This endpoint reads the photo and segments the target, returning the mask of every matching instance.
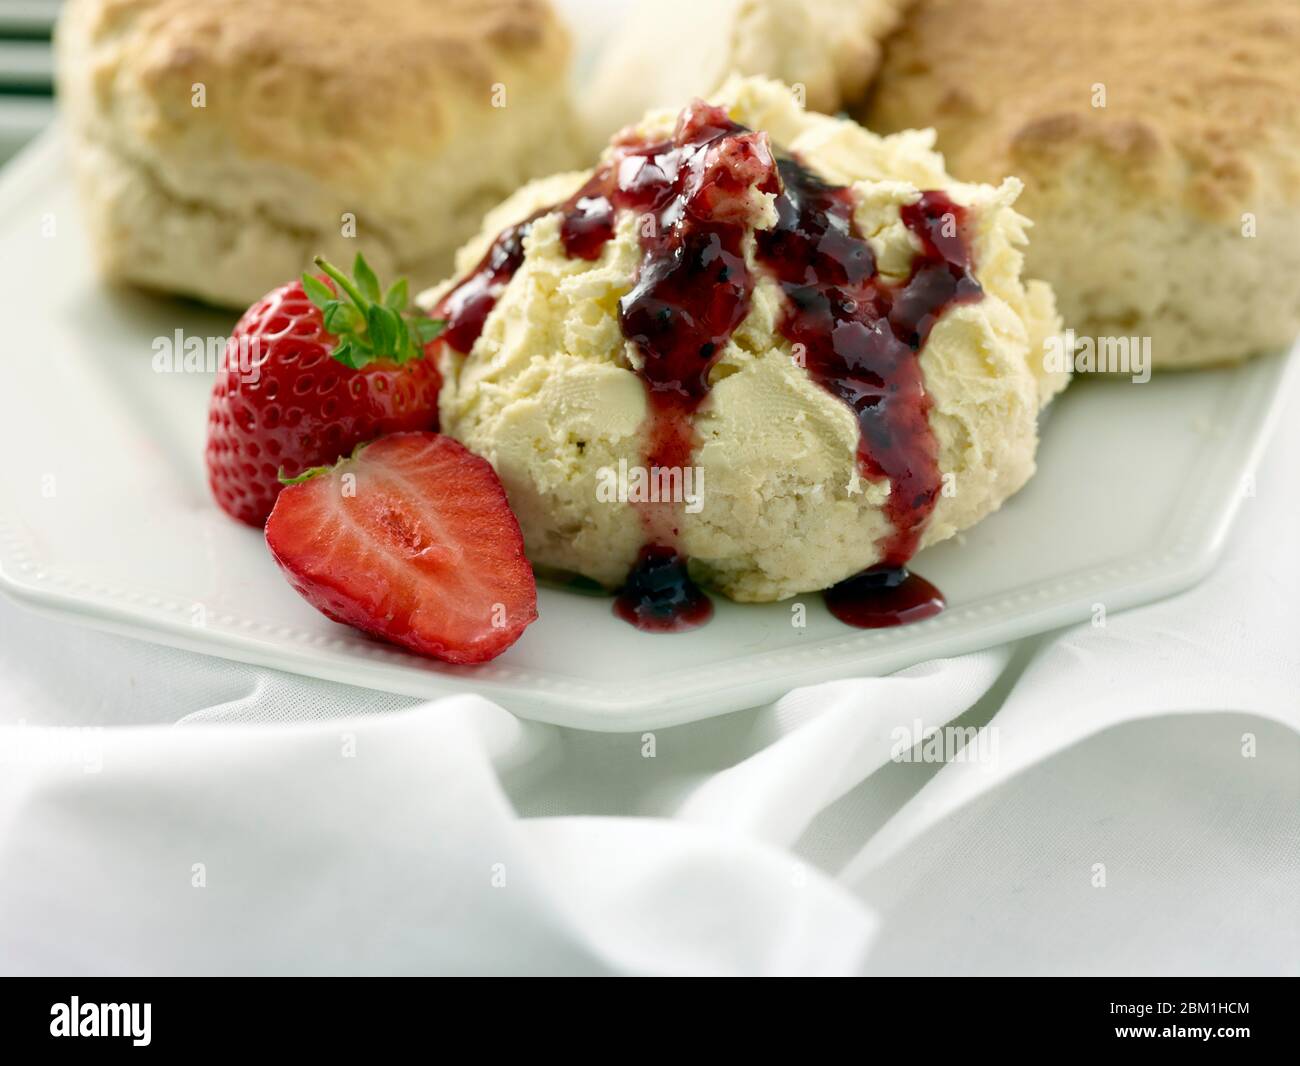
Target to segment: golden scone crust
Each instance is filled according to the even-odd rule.
[[[299,270],[318,250],[344,256],[361,247],[383,268],[436,278],[484,212],[525,179],[571,163],[575,140],[564,90],[570,42],[547,0],[126,0],[71,0],[57,33],[59,89],[89,219],[102,264],[109,275],[232,305],[246,304]],[[355,240],[345,235],[346,215],[355,216]]]
[[[1019,208],[1036,223],[1027,268],[1052,283],[1068,326],[1092,336],[1150,335],[1156,367],[1194,366],[1235,360],[1284,344],[1300,329],[1300,5],[1293,0],[920,0],[889,44],[881,72],[859,116],[879,133],[933,125],[952,173],[969,180],[994,181],[1011,174],[1026,182]]]

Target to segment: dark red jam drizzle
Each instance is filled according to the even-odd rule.
[[[859,236],[853,220],[853,202],[849,189],[827,185],[794,160],[782,159],[779,165],[785,193],[777,200],[778,222],[773,229],[756,233],[757,257],[778,279],[787,300],[780,331],[802,354],[810,376],[854,411],[859,424],[858,467],[869,480],[888,479],[892,490],[884,506],[893,531],[880,545],[883,565],[901,566],[915,553],[921,533],[941,490],[937,445],[927,417],[931,406],[917,355],[938,316],[951,304],[979,298],[981,291],[971,272],[968,254],[959,234],[964,211],[941,192],[924,192],[916,203],[901,208],[903,224],[922,241],[922,252],[914,259],[908,280],[896,288],[880,280],[871,246]]]
[[[781,188],[766,135],[749,132],[731,121],[723,109],[697,103],[682,113],[672,140],[649,144],[628,143],[617,146],[615,158],[595,174],[564,211],[561,237],[570,255],[594,260],[613,233],[618,210],[636,212],[643,256],[635,286],[619,302],[622,334],[638,347],[651,410],[645,460],[648,466],[683,468],[690,464],[696,442],[691,415],[709,392],[709,376],[731,335],[748,314],[754,284],[742,248],[757,206],[756,191],[774,194]],[[642,510],[653,537],[670,540],[676,529],[660,528],[674,520],[670,509],[652,507]]]
[[[546,211],[540,211],[501,232],[474,270],[442,299],[432,317],[443,318],[446,324],[440,337],[455,350],[467,355],[481,333],[487,318],[495,306],[500,293],[517,272],[524,258],[523,243],[533,221]]]
[[[780,328],[816,381],[852,409],[859,423],[858,466],[868,480],[888,479],[892,490],[884,508],[893,530],[880,546],[882,563],[826,591],[827,606],[844,622],[871,627],[914,621],[943,609],[938,591],[902,566],[914,552],[941,488],[936,442],[928,420],[930,404],[917,357],[934,323],[949,306],[981,298],[964,235],[964,209],[938,190],[901,209],[902,222],[922,244],[906,282],[892,287],[879,278],[873,253],[854,225],[851,190],[824,183],[794,158],[774,159],[766,138],[731,121],[723,110],[698,101],[682,113],[672,139],[652,144],[624,142],[580,191],[553,210],[561,212],[561,238],[569,257],[595,260],[614,233],[618,210],[636,211],[644,255],[635,286],[619,303],[623,335],[638,347],[650,406],[645,462],[652,466],[686,467],[696,446],[692,415],[709,391],[709,375],[731,334],[748,314],[754,281],[744,259],[743,239],[752,225],[755,192],[776,193],[777,224],[756,234],[756,259],[780,284],[787,301]],[[707,597],[690,581],[684,561],[672,547],[671,508],[644,504],[649,538],[614,609],[638,627],[662,631],[701,625],[713,613]],[[457,351],[468,353],[501,291],[522,263],[522,243],[533,220],[546,210],[503,232],[475,270],[443,299],[435,314],[449,321],[443,337]]]
[[[709,621],[713,613],[713,605],[710,599],[689,577],[685,561],[673,548],[661,545],[646,545],[642,549],[624,587],[615,599],[614,613],[640,630],[654,632],[677,632],[695,628]]]
[[[746,262],[743,243],[758,205],[756,192],[779,193],[779,178],[766,136],[741,129],[720,109],[697,103],[683,112],[671,141],[648,145],[622,144],[611,164],[601,169],[578,195],[576,210],[566,211],[560,232],[569,254],[594,259],[613,234],[618,210],[636,212],[643,256],[635,286],[619,302],[622,335],[635,344],[642,361],[640,373],[647,387],[650,414],[644,460],[647,466],[684,469],[691,463],[697,440],[691,416],[709,392],[709,376],[732,333],[748,315],[754,282]],[[712,603],[690,578],[686,563],[671,546],[677,534],[672,505],[649,505],[641,509],[650,542],[640,554],[615,605],[616,614],[640,628],[653,631],[678,631],[701,625],[712,616]]]
[[[879,546],[881,563],[825,592],[828,609],[843,622],[868,629],[910,622],[939,613],[945,604],[938,590],[906,569],[942,487],[937,445],[929,420],[930,405],[918,356],[935,321],[948,306],[981,298],[963,233],[964,210],[939,191],[928,191],[900,211],[903,224],[921,241],[922,251],[913,261],[908,279],[900,287],[889,286],[878,277],[873,251],[857,231],[849,189],[827,185],[793,159],[779,162],[784,191],[777,201],[778,221],[774,229],[756,232],[757,258],[778,279],[787,300],[780,331],[802,354],[811,377],[852,409],[859,424],[858,468],[868,479],[888,478],[892,490],[883,507],[893,530]]]

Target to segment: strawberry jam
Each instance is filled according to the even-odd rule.
[[[697,101],[683,112],[671,139],[652,143],[624,140],[577,194],[558,207],[561,240],[569,257],[594,260],[614,234],[619,211],[635,211],[643,256],[634,286],[618,304],[622,332],[636,347],[650,408],[645,464],[683,469],[691,463],[696,443],[692,415],[709,392],[709,376],[730,337],[749,312],[755,278],[745,257],[745,240],[753,233],[756,266],[778,281],[786,301],[779,329],[812,378],[853,412],[859,427],[857,470],[868,481],[888,480],[891,489],[884,508],[892,529],[879,546],[882,562],[826,592],[830,611],[849,624],[870,627],[911,622],[943,609],[939,591],[905,569],[938,499],[942,482],[919,355],[935,322],[949,306],[981,298],[965,234],[964,209],[936,190],[901,208],[901,219],[921,247],[904,282],[891,284],[880,278],[872,249],[856,228],[851,190],[823,182],[794,157],[775,158],[766,137],[730,121],[724,110]],[[675,514],[671,504],[642,504],[648,539],[614,610],[638,627],[662,632],[700,624],[712,614],[708,599],[691,581],[675,547]],[[444,336],[454,349],[468,353],[501,289],[517,269],[532,218],[502,233],[476,269],[445,297],[436,313],[449,320]],[[776,225],[761,231],[753,227],[760,193],[775,194]]]
[[[760,203],[755,193],[779,193],[777,168],[765,135],[748,131],[731,121],[723,109],[697,102],[683,112],[671,140],[650,144],[624,143],[573,199],[562,218],[561,236],[569,255],[594,259],[613,234],[618,210],[636,212],[643,256],[634,287],[619,301],[621,332],[638,350],[650,411],[645,459],[646,466],[684,470],[691,463],[696,444],[692,415],[709,391],[709,376],[731,335],[748,314],[754,282],[742,247]],[[648,541],[616,605],[616,613],[641,628],[659,631],[689,628],[707,621],[713,611],[706,595],[691,582],[684,562],[671,546],[676,534],[674,507],[668,503],[641,505]]]
[[[815,380],[854,411],[859,427],[857,468],[868,480],[889,479],[890,493],[883,507],[893,529],[880,545],[881,563],[825,592],[830,612],[848,624],[869,628],[912,622],[939,613],[945,604],[937,589],[903,567],[915,552],[942,486],[937,443],[929,422],[930,403],[918,357],[936,320],[948,306],[981,298],[963,235],[964,210],[939,191],[924,191],[916,203],[901,207],[901,220],[922,244],[905,283],[891,287],[880,280],[871,248],[856,230],[850,190],[825,184],[794,160],[784,159],[779,164],[783,185],[775,228],[755,234],[759,261],[777,277],[787,301],[780,329]]]
[[[970,270],[969,254],[959,234],[964,213],[941,192],[924,192],[917,203],[902,207],[903,224],[921,240],[922,252],[913,261],[910,276],[901,286],[891,287],[879,279],[872,250],[856,231],[850,190],[825,184],[794,160],[780,161],[784,192],[778,200],[778,223],[773,229],[756,234],[759,261],[777,277],[787,301],[780,329],[815,380],[854,411],[859,427],[857,457],[860,474],[871,480],[889,479],[891,492],[884,506],[893,531],[880,546],[883,564],[899,567],[912,556],[941,488],[937,445],[928,418],[930,407],[918,356],[937,317],[951,304],[978,298],[982,293]]]
[[[672,139],[650,144],[631,142],[616,146],[613,159],[602,167],[566,207],[560,230],[568,254],[593,260],[613,234],[618,210],[636,212],[643,257],[634,288],[619,301],[620,322],[624,336],[638,348],[651,411],[645,462],[650,466],[683,468],[690,464],[695,445],[692,415],[709,391],[709,376],[733,331],[748,314],[754,281],[745,259],[743,241],[752,228],[758,192],[776,194],[780,188],[776,165],[765,134],[751,132],[731,121],[724,110],[698,101],[682,112]],[[671,512],[643,511],[652,534],[671,537]]]
[[[615,599],[614,614],[642,630],[652,632],[677,632],[701,626],[713,616],[712,601],[689,577],[684,559],[673,548],[660,545],[648,545],[643,547],[624,587]]]
[[[539,212],[500,233],[476,268],[443,298],[433,312],[433,317],[443,319],[446,325],[440,338],[461,354],[467,354],[481,333],[487,318],[495,306],[500,293],[513,277],[522,264],[524,256],[524,241],[534,220],[545,212]]]
[[[919,621],[937,614],[944,609],[944,599],[938,589],[924,579],[902,566],[876,565],[824,591],[823,595],[829,611],[842,622],[861,628],[881,628]]]

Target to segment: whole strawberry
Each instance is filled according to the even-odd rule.
[[[222,510],[251,525],[262,527],[282,487],[281,478],[294,478],[309,468],[330,464],[362,443],[393,432],[437,429],[437,399],[441,381],[434,356],[426,350],[441,331],[442,323],[407,309],[409,294],[403,278],[382,294],[376,274],[359,254],[351,278],[318,256],[322,277],[307,275],[270,293],[244,313],[229,340],[212,392],[205,457],[211,489]]]

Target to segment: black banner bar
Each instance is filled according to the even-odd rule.
[[[817,1039],[817,1025],[841,1041],[847,1028],[866,1041],[913,1042],[928,1055],[943,1048],[985,1055],[1008,1048],[1078,1050],[1132,1045],[1145,1053],[1206,1048],[1218,1055],[1288,1048],[1297,1010],[1289,1003],[1295,987],[1284,981],[1164,978],[1008,979],[877,978],[864,987],[820,983],[815,1014],[790,1011],[801,991],[786,981],[769,991],[756,984],[656,1003],[658,989],[619,987],[616,1001],[605,1001],[600,988],[559,988],[564,1002],[536,991],[518,997],[501,987],[468,989],[476,1001],[461,1008],[451,981],[430,979],[292,978],[11,978],[0,981],[0,1022],[4,1058],[14,1063],[13,1052],[44,1053],[72,1047],[90,1053],[111,1050],[141,1055],[182,1051],[315,1050],[336,1054],[416,1043],[436,1055],[441,1039],[490,1032],[489,1055],[499,1035],[536,1041],[540,1033],[554,1033],[564,1011],[573,1035],[589,1027],[637,1032],[637,1041],[680,1053],[690,1033],[709,1033],[709,1042],[733,1049],[769,1036],[774,1023]],[[852,997],[838,1010],[822,1001],[839,993]]]

